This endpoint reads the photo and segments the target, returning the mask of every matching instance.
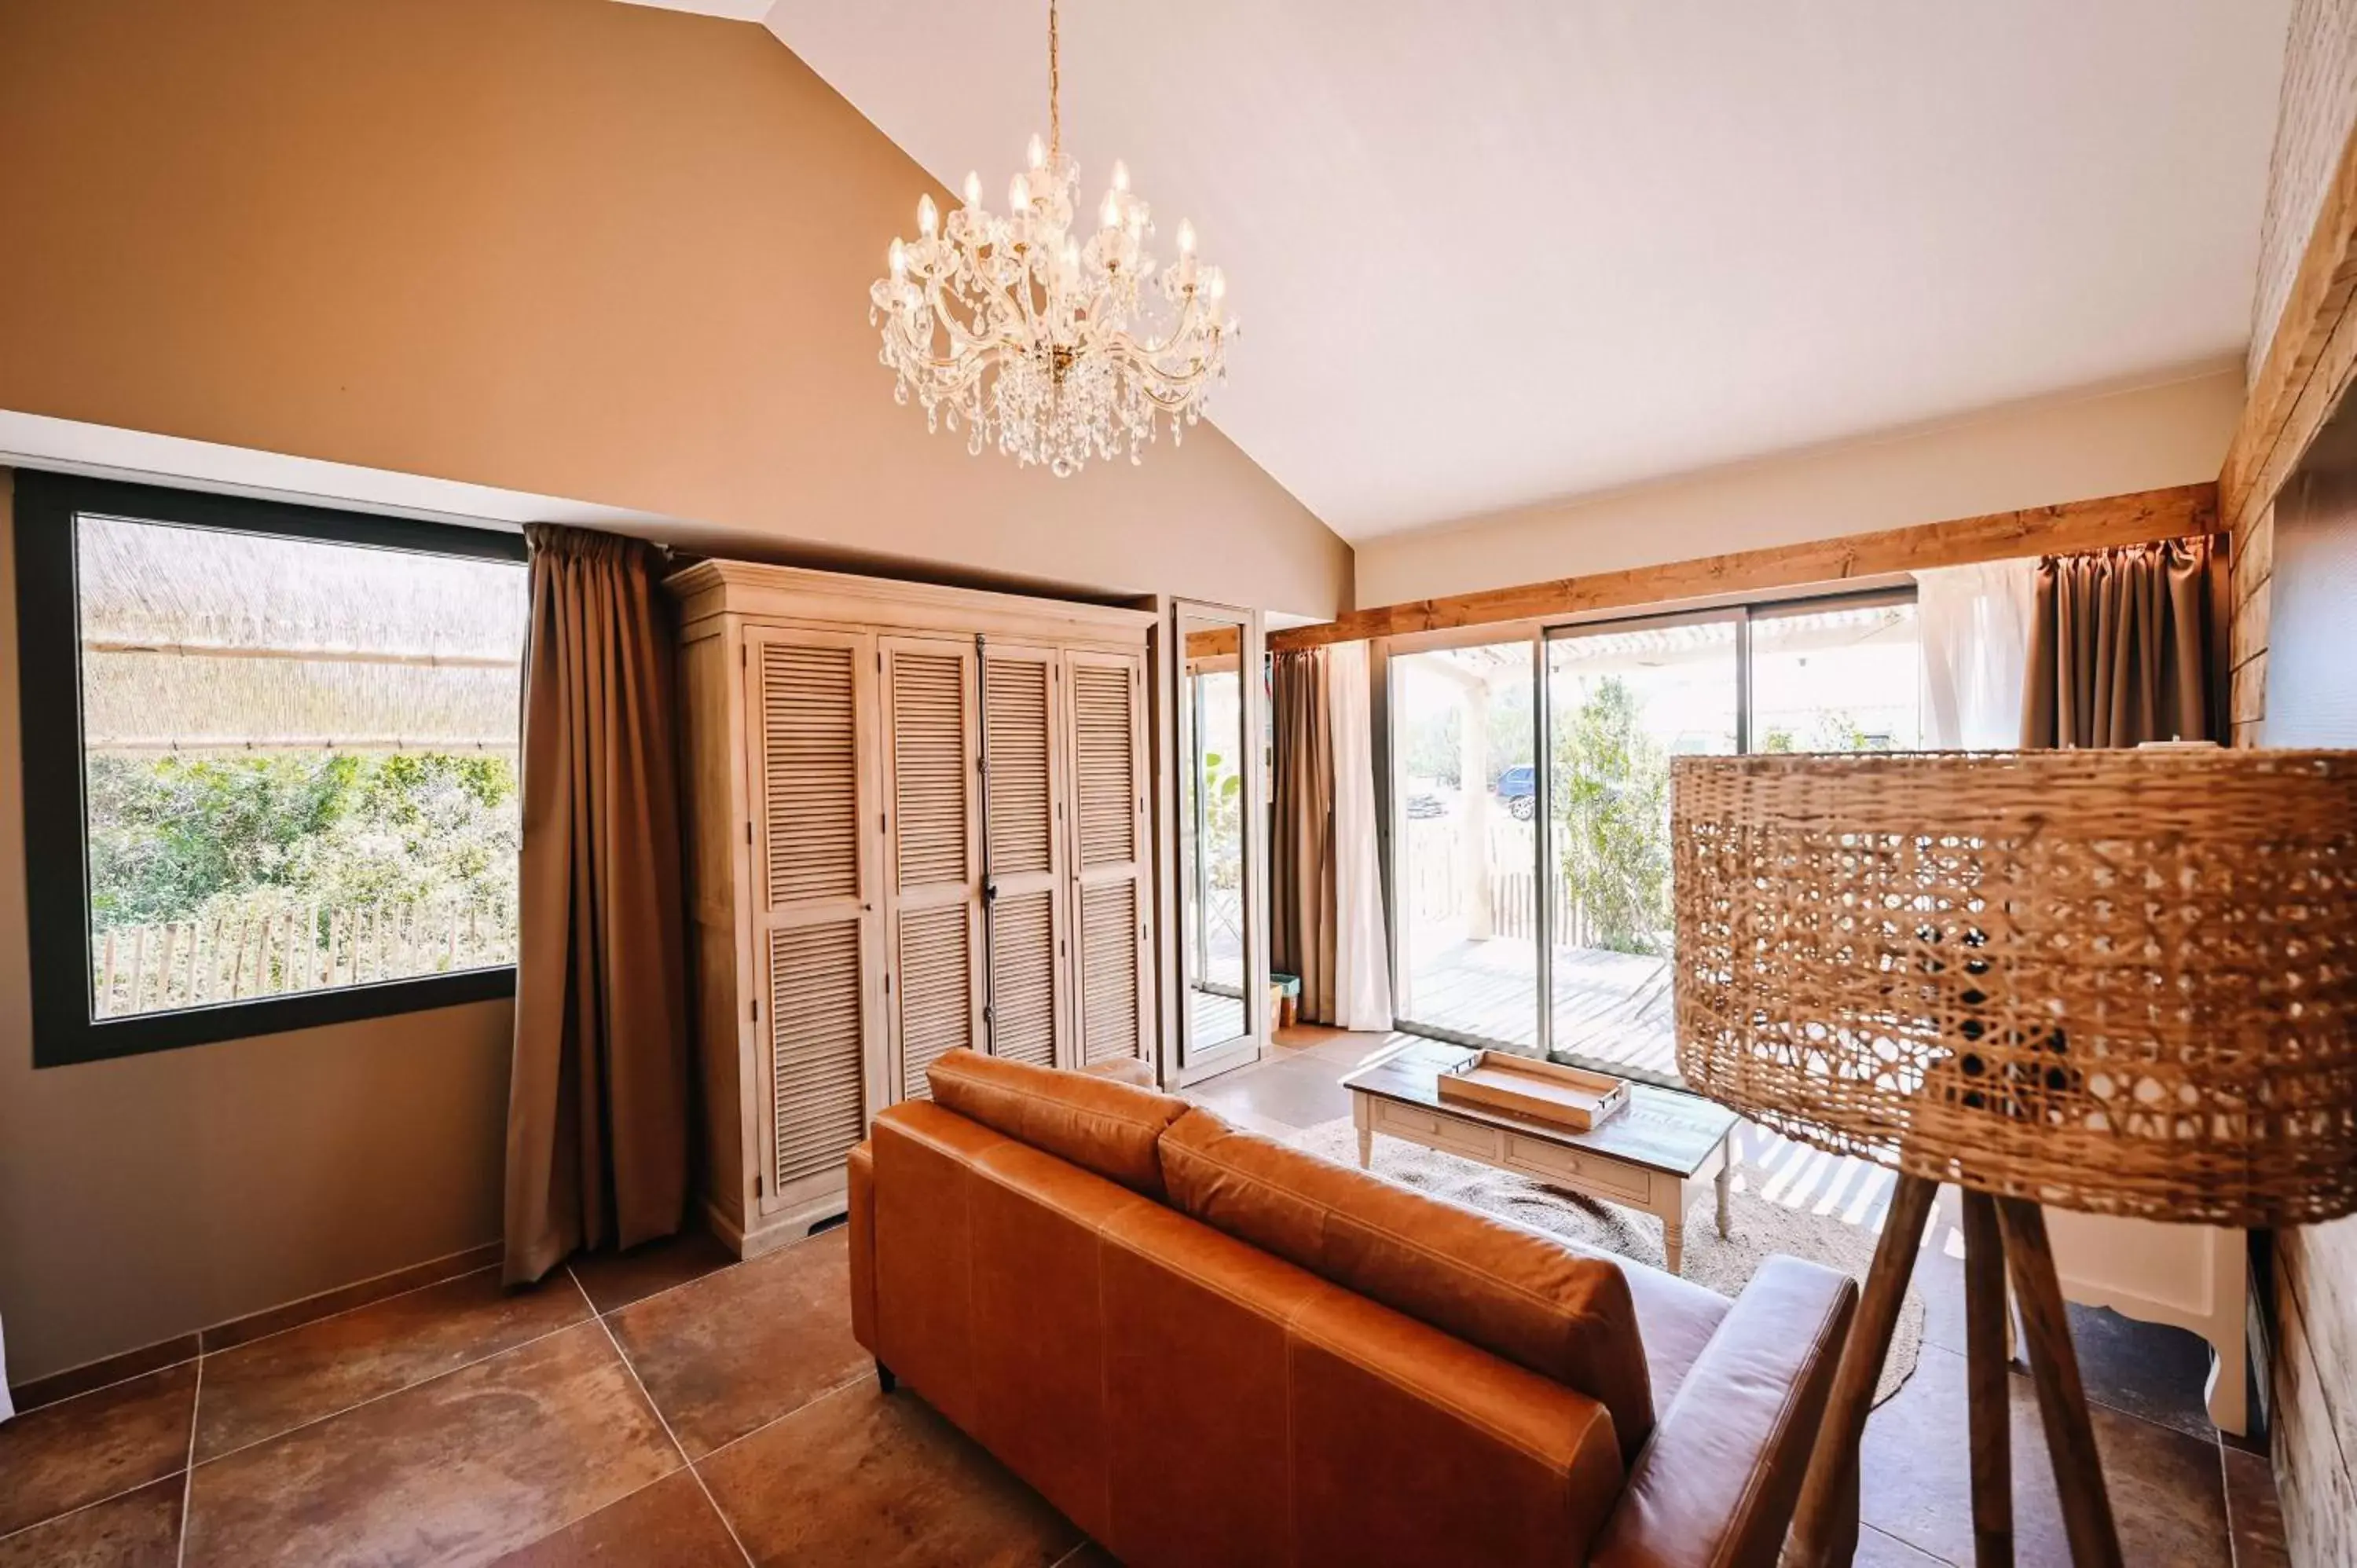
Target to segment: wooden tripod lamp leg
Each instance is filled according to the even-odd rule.
[[[2040,1206],[2026,1199],[2000,1198],[1996,1201],[2007,1260],[2022,1316],[2024,1332],[2074,1568],[2120,1568],[2122,1558]]]
[[[1898,1179],[1856,1318],[1852,1326],[1811,1458],[1782,1560],[1784,1568],[1827,1568],[1837,1532],[1834,1524],[1849,1471],[1857,1464],[1863,1431],[1938,1185],[1926,1178],[1901,1174]]]
[[[1962,1195],[1962,1222],[1965,1249],[1964,1271],[1972,1505],[1976,1568],[2011,1568],[2014,1560],[2010,1479],[2008,1331],[2004,1242],[1995,1198],[1966,1189]]]

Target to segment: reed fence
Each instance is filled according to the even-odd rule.
[[[351,907],[289,906],[172,922],[115,925],[93,933],[92,994],[95,1016],[119,1016],[481,968],[515,961],[515,936],[511,923],[473,908],[427,903]]]

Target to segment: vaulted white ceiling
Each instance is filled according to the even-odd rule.
[[[1994,404],[2231,360],[2245,343],[2288,0],[1766,0],[1670,5],[1655,0],[1064,0],[1064,134],[1092,201],[1118,155],[1168,235],[1184,214],[1228,274],[1244,333],[1211,414],[1222,429],[1340,533],[1355,538],[1956,415]],[[970,166],[997,193],[1045,118],[1045,5],[1039,0],[776,0],[766,25],[874,123],[952,189]],[[708,0],[707,8],[745,15],[759,0]]]

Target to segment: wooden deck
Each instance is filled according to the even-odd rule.
[[[1636,1071],[1673,1084],[1677,1081],[1668,961],[1596,950],[1558,947],[1553,962],[1554,1050],[1615,1069]],[[1482,941],[1457,940],[1419,954],[1410,940],[1411,965],[1398,1011],[1402,1019],[1505,1044],[1536,1047],[1536,946],[1526,940],[1498,938]]]

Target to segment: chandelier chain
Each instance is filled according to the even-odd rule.
[[[1060,156],[1060,94],[1059,12],[1058,0],[1049,0],[1049,76],[1050,91],[1050,128],[1049,145],[1051,161]]]

